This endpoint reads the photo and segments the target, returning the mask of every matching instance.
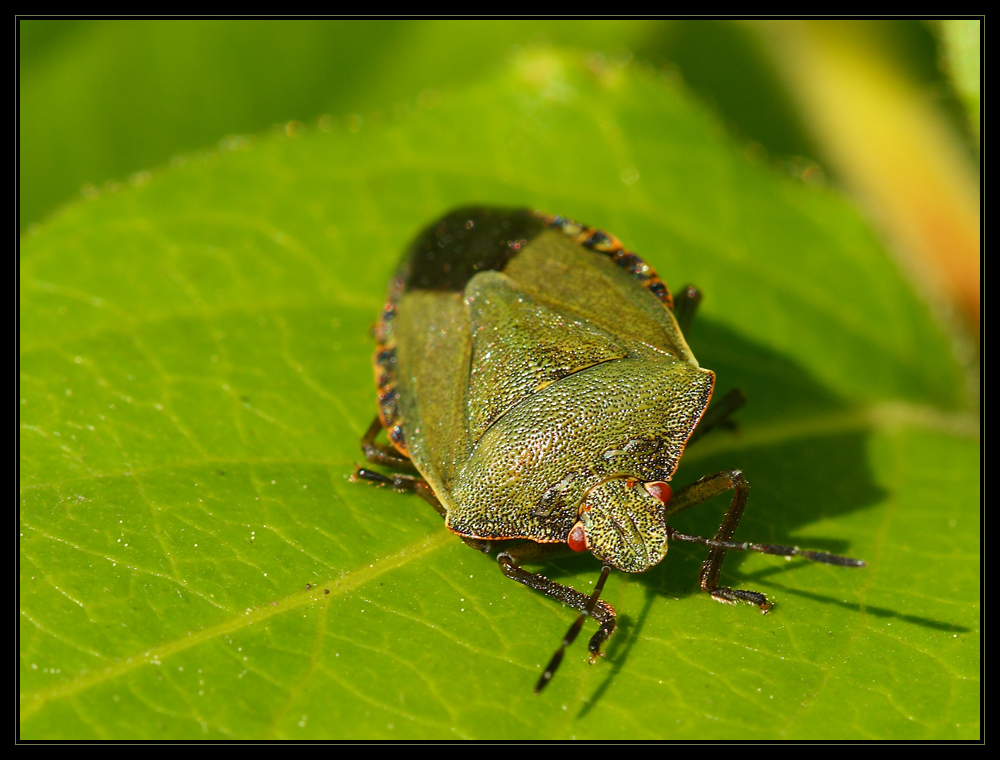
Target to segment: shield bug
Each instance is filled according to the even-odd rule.
[[[510,578],[581,611],[538,682],[536,693],[547,684],[588,615],[599,624],[588,645],[592,661],[615,628],[615,610],[599,597],[611,568],[637,574],[661,562],[671,540],[700,543],[710,547],[700,575],[701,588],[719,602],[753,604],[766,613],[772,606],[762,593],[720,585],[720,572],[728,549],[800,557],[829,564],[859,568],[862,561],[793,547],[732,541],[750,490],[740,470],[718,471],[672,493],[669,483],[687,444],[727,420],[745,399],[735,390],[708,409],[716,376],[699,365],[683,337],[701,297],[694,288],[684,288],[676,302],[654,271],[612,236],[558,216],[522,210],[470,207],[453,211],[424,229],[410,245],[392,281],[376,330],[375,370],[379,410],[360,444],[367,460],[397,470],[392,477],[359,467],[354,478],[418,493],[442,515],[448,528],[476,549],[496,553],[501,571]],[[526,562],[587,550],[605,564],[590,595],[521,568]],[[732,489],[732,502],[714,538],[681,534],[666,523],[672,515]],[[375,442],[384,427],[392,446]]]

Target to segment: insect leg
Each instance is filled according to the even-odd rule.
[[[674,297],[673,314],[683,334],[686,333],[689,329],[701,300],[702,300],[702,294],[698,288],[692,285],[685,285]]]
[[[709,432],[716,427],[731,424],[728,417],[746,404],[746,394],[740,389],[733,389],[725,397],[713,403],[701,420],[688,441],[688,446]],[[692,285],[685,285],[674,298],[674,315],[682,332],[685,333],[689,330],[702,297],[700,290]]]
[[[740,470],[727,470],[706,476],[674,493],[669,508],[671,514],[690,508],[732,488],[734,494],[729,508],[713,540],[719,542],[729,542],[740,521],[749,493],[749,485]],[[719,579],[727,549],[719,546],[713,546],[703,564],[700,576],[701,588],[719,602],[734,604],[740,602],[756,605],[766,614],[773,606],[761,592],[735,589],[719,585]]]
[[[535,694],[540,693],[551,679],[563,659],[565,651],[577,637],[587,617],[592,615],[611,569],[610,565],[604,565],[600,577],[589,598],[587,605],[568,630],[560,645],[542,674],[534,690]],[[591,661],[593,660],[596,654],[592,654]]]
[[[595,599],[568,586],[552,581],[541,575],[528,572],[520,567],[520,563],[555,557],[569,552],[565,544],[540,544],[532,542],[526,542],[500,553],[497,558],[501,570],[507,577],[559,601],[581,612],[587,612],[599,623],[599,630],[591,637],[588,647],[592,662],[600,653],[600,647],[613,633],[616,627],[615,612],[612,606],[603,600]]]
[[[745,392],[738,388],[732,390],[720,400],[712,403],[689,438],[687,445],[690,445],[717,427],[735,425],[728,417],[744,406],[747,400]]]
[[[360,445],[367,461],[373,463],[404,470],[415,473],[415,468],[410,460],[402,454],[390,446],[374,442],[378,434],[383,428],[383,424],[377,415],[361,439]]]
[[[395,491],[415,493],[429,503],[440,514],[442,518],[446,517],[446,510],[437,498],[428,484],[419,477],[395,473],[388,476],[366,468],[356,467],[355,472],[350,480],[357,482],[362,480],[377,486],[390,485]]]
[[[366,468],[356,467],[355,472],[350,479],[355,482],[364,481],[377,486],[391,486],[395,491],[415,493],[429,503],[444,520],[447,516],[447,511],[435,495],[427,482],[416,476],[395,473],[388,476]],[[471,547],[484,553],[489,553],[491,546],[491,542],[463,536],[462,540]]]

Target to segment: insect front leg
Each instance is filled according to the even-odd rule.
[[[731,540],[740,521],[749,493],[749,485],[740,470],[727,470],[706,476],[674,493],[670,503],[670,514],[676,513],[704,502],[730,489],[735,491],[730,506],[713,540],[717,542],[727,542]],[[729,604],[741,602],[756,605],[766,614],[773,606],[762,593],[748,590],[734,589],[719,585],[719,579],[727,549],[719,546],[713,546],[703,564],[700,575],[701,588],[718,601]]]
[[[616,626],[616,615],[612,606],[602,599],[592,600],[590,595],[582,593],[570,587],[553,581],[541,575],[528,572],[519,566],[524,562],[539,561],[565,555],[571,552],[565,544],[543,544],[531,542],[525,542],[501,552],[497,557],[500,568],[507,577],[559,601],[581,612],[587,612],[599,623],[599,630],[591,637],[588,647],[592,662],[600,653],[600,646],[614,633]]]

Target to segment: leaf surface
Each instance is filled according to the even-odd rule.
[[[576,57],[542,49],[521,54],[494,77],[382,120],[229,143],[225,151],[194,154],[140,183],[75,204],[22,240],[20,259],[20,728],[22,738],[857,738],[976,738],[979,734],[979,449],[976,413],[950,339],[898,271],[863,219],[835,191],[803,185],[746,158],[682,89],[639,68],[586,65]],[[503,577],[491,560],[468,550],[421,500],[347,482],[375,408],[370,333],[398,255],[417,230],[452,207],[472,203],[526,206],[570,216],[613,233],[647,260],[673,289],[696,282],[706,297],[688,339],[701,364],[717,372],[719,392],[742,386],[751,398],[736,432],[715,432],[685,453],[676,484],[725,468],[741,467],[754,489],[738,537],[849,554],[870,562],[863,571],[731,553],[723,575],[730,585],[762,591],[778,601],[772,615],[714,604],[696,585],[703,549],[678,544],[659,567],[639,576],[613,574],[604,590],[622,625],[593,667],[578,641],[548,689],[536,698],[531,688],[575,613]],[[596,561],[578,557],[541,568],[550,576],[584,590],[598,578]],[[726,508],[723,498],[676,519],[679,530],[711,534]]]

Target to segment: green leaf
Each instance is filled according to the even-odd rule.
[[[680,88],[641,68],[610,66],[543,49],[521,54],[502,72],[478,84],[400,109],[396,119],[354,121],[294,136],[239,140],[67,209],[21,241],[20,733],[22,738],[974,738],[979,736],[979,457],[977,416],[950,342],[856,211],[831,191],[802,184],[742,156]],[[593,667],[577,641],[548,689],[536,698],[531,687],[576,613],[503,577],[491,559],[468,550],[421,500],[349,482],[361,436],[376,411],[369,334],[397,257],[415,231],[453,206],[470,203],[530,206],[573,217],[612,232],[651,263],[672,287],[696,281],[706,298],[688,340],[702,364],[716,371],[720,393],[738,385],[751,396],[737,432],[718,431],[689,450],[674,481],[680,484],[721,468],[741,467],[754,489],[737,536],[849,554],[870,562],[861,571],[731,553],[722,576],[731,585],[763,591],[778,602],[772,614],[719,605],[697,590],[703,548],[677,544],[662,564],[643,575],[612,574],[604,591],[622,626]],[[583,556],[542,567],[547,575],[585,590],[598,578],[597,561]],[[712,533],[726,508],[723,498],[676,521],[682,531]]]

